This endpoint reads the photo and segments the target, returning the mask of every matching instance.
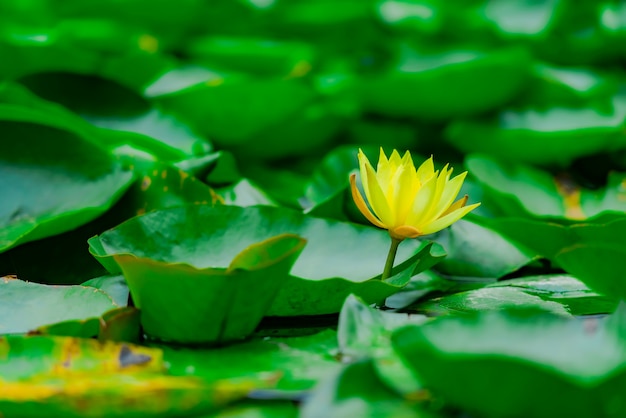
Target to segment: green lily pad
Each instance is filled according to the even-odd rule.
[[[135,305],[141,312],[141,323],[147,335],[161,340],[182,343],[208,343],[225,342],[244,338],[252,333],[268,310],[280,288],[288,278],[288,273],[305,244],[305,240],[293,235],[284,234],[248,246],[233,258],[228,268],[198,268],[187,264],[163,262],[127,254],[118,254],[113,257],[120,267],[129,286]]]
[[[315,418],[323,416],[372,418],[386,416],[414,418],[424,417],[429,418],[427,414],[419,409],[418,402],[405,399],[383,383],[377,374],[372,360],[366,359],[346,366],[337,373],[319,384],[301,408],[300,417],[305,418]]]
[[[236,378],[242,376],[261,376],[280,372],[282,376],[275,388],[279,390],[296,391],[309,390],[319,381],[340,368],[340,364],[336,357],[337,347],[337,332],[328,329],[313,335],[283,338],[268,337],[252,339],[239,344],[208,349],[172,347],[163,346],[164,360],[168,365],[168,373],[179,376],[191,376],[200,377],[208,381],[214,381],[226,378]]]
[[[19,84],[9,82],[0,84],[0,110],[3,118],[17,122],[30,122],[68,131],[87,139],[91,140],[115,155],[120,157],[125,164],[134,168],[151,168],[156,161],[175,163],[193,168],[198,165],[205,166],[218,158],[217,154],[208,154],[210,146],[205,140],[196,135],[170,115],[166,115],[151,107],[148,103],[123,87],[110,82],[109,86],[105,80],[78,77],[77,83],[105,83],[102,87],[111,97],[101,97],[102,104],[88,106],[82,96],[70,98],[64,90],[57,92],[48,85],[65,86],[61,73],[47,76],[52,80],[45,79],[32,81],[35,90],[45,97],[56,100],[81,114],[103,128],[98,128],[64,107],[41,98]],[[117,123],[107,120],[105,115],[118,115]],[[53,76],[62,78],[57,81]],[[85,90],[92,91],[87,86]],[[45,86],[40,88],[39,83]]]
[[[484,188],[486,198],[506,216],[533,218],[546,218],[570,224],[572,220],[582,220],[610,211],[626,211],[626,202],[622,183],[626,177],[625,173],[610,173],[605,189],[593,190],[582,188],[568,177],[554,176],[543,170],[523,164],[509,162],[488,156],[474,154],[467,157],[466,164],[468,169]]]
[[[117,306],[122,307],[127,306],[129,293],[128,287],[122,275],[117,276],[103,276],[92,279],[82,283],[82,286],[92,287],[103,291],[110,296],[113,301]]]
[[[225,37],[211,36],[198,39],[187,46],[188,52],[195,61],[209,65],[224,68],[228,68],[255,73],[261,75],[273,75],[280,74],[284,75],[295,74],[311,68],[311,64],[315,56],[315,51],[311,44],[300,42],[291,42],[279,41],[249,37]]]
[[[626,95],[616,95],[604,105],[589,105],[579,108],[573,107],[529,108],[521,110],[505,109],[492,119],[460,120],[454,121],[447,127],[445,135],[450,144],[464,153],[487,153],[506,160],[534,164],[555,165],[566,166],[576,158],[602,151],[622,149],[626,148],[626,135],[623,131],[623,122],[626,115]]]
[[[389,246],[388,232],[369,227],[310,217],[285,208],[217,206],[196,205],[154,212],[130,220],[111,230],[89,240],[91,253],[112,272],[119,272],[119,268],[111,258],[114,254],[131,254],[141,258],[150,258],[159,263],[187,263],[199,269],[227,267],[235,255],[251,244],[284,233],[295,233],[307,240],[307,245],[291,271],[291,277],[283,285],[268,314],[282,316],[326,314],[338,312],[346,296],[353,292],[369,303],[380,302],[403,287],[413,275],[432,266],[444,254],[439,246],[414,240],[406,240],[400,246],[393,273],[398,278],[382,282],[380,278]]]
[[[50,72],[65,72],[96,75],[111,79],[132,88],[139,89],[167,68],[173,67],[173,60],[166,55],[154,53],[160,41],[140,27],[136,27],[105,19],[74,19],[61,19],[53,28],[27,25],[17,29],[18,34],[2,33],[0,37],[0,54],[13,57],[11,65],[3,66],[0,75],[6,79],[15,79],[32,74]],[[53,16],[49,19],[59,19]]]
[[[89,253],[88,248],[85,244],[88,239],[96,234],[113,227],[131,217],[157,209],[203,203],[213,204],[218,198],[212,189],[188,173],[165,164],[155,163],[149,171],[135,181],[116,204],[102,216],[71,231],[18,246],[0,254],[0,274],[18,274],[22,280],[43,282],[47,284],[79,284],[88,279],[104,275],[108,272]],[[33,257],[37,258],[40,262],[32,263]]]
[[[5,277],[0,279],[0,334],[25,333],[41,326],[68,320],[82,320],[94,317],[99,317],[107,311],[117,307],[109,295],[100,290],[85,286],[48,286]]]
[[[121,166],[111,155],[87,138],[73,132],[42,124],[36,114],[19,108],[0,105],[0,129],[3,133],[0,160],[0,187],[3,191],[4,202],[0,209],[0,252],[21,244],[71,230],[96,218],[110,208],[130,185],[133,180],[133,173],[123,170]]]
[[[208,153],[211,147],[205,139],[198,136],[173,115],[169,115],[151,105],[137,93],[111,80],[71,73],[46,73],[29,76],[19,81],[39,96],[47,100],[61,104],[70,110],[86,119],[89,123],[102,128],[141,134],[134,137],[136,144],[147,150],[162,148],[157,156],[161,158],[166,156],[175,161]],[[98,101],[93,101],[93,94],[98,94]],[[71,90],[66,89],[68,85],[74,86]],[[149,145],[152,140],[158,144]]]
[[[211,383],[195,377],[168,376],[163,373],[165,366],[161,350],[126,344],[65,337],[23,336],[0,337],[0,358],[7,360],[0,363],[0,386],[0,408],[6,417],[28,417],[53,416],[76,417],[127,416],[139,417],[160,416],[187,416],[191,413],[207,413],[230,402],[244,398],[251,390],[269,388],[275,384],[277,375],[269,375],[262,377],[219,380]]]
[[[581,417],[618,416],[624,413],[625,404],[621,400],[626,384],[624,369],[626,359],[619,330],[611,323],[597,325],[597,318],[585,321],[549,315],[511,314],[488,312],[468,318],[441,318],[420,327],[408,326],[396,331],[392,337],[393,346],[427,388],[449,405],[476,416],[495,417],[514,415],[538,417],[571,416]],[[599,409],[601,405],[614,405],[610,411]],[[484,393],[490,393],[489,402],[485,400]]]
[[[243,207],[259,205],[272,206],[277,206],[277,203],[264,191],[252,182],[244,178],[229,186],[216,189],[216,192],[221,199],[221,203],[228,205],[233,205]]]
[[[531,106],[543,106],[547,108],[559,104],[566,106],[586,106],[593,100],[601,102],[611,98],[617,91],[618,85],[615,79],[603,75],[597,71],[582,67],[558,67],[542,63],[533,65],[533,82],[534,86],[523,98],[525,103]]]
[[[503,310],[515,308],[534,308],[547,311],[561,316],[606,314],[613,312],[617,305],[617,300],[602,296],[591,290],[583,283],[572,276],[562,275],[547,275],[543,276],[529,276],[522,278],[508,280],[487,285],[479,289],[464,291],[443,296],[412,305],[410,309],[432,315],[453,314],[465,314],[496,310]]]
[[[108,311],[99,317],[93,317],[82,320],[67,320],[39,327],[29,332],[29,335],[64,336],[68,337],[89,338],[97,338],[102,341],[116,341],[134,343],[138,343],[143,335],[140,326],[140,318],[139,311],[133,307],[120,307]]]
[[[260,79],[252,79],[244,74],[217,72],[198,67],[186,67],[167,72],[145,89],[145,94],[164,108],[183,117],[192,123],[194,127],[221,146],[248,142],[254,135],[267,127],[276,125],[292,115],[294,110],[302,107],[314,98],[314,92],[298,80]],[[266,106],[266,99],[273,96],[274,106]]]
[[[544,220],[513,218],[483,219],[487,225],[513,240],[520,243],[546,258],[559,265],[557,258],[559,253],[569,247],[579,244],[590,244],[623,245],[623,237],[626,232],[626,220],[624,214],[620,212],[605,212],[581,223],[573,224],[568,226]]]
[[[367,110],[389,116],[407,116],[438,120],[465,116],[483,112],[497,107],[509,100],[522,88],[529,73],[530,65],[530,57],[525,49],[517,48],[508,48],[486,52],[471,48],[447,49],[416,51],[407,46],[400,48],[398,61],[392,68],[381,74],[373,75],[363,79],[361,86],[364,104]]]
[[[434,235],[431,239],[441,245],[449,255],[434,268],[437,272],[448,277],[461,277],[500,278],[519,269],[535,260],[539,257],[531,251],[513,241],[509,240],[495,230],[469,219],[462,219],[444,230]]]
[[[623,273],[623,261],[626,254],[625,244],[617,245],[600,241],[595,242],[576,244],[566,248],[557,254],[556,261],[568,272],[581,280],[593,289],[609,297],[621,299],[626,299],[626,277]]]

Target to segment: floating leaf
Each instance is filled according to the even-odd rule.
[[[524,49],[510,48],[488,51],[466,48],[416,51],[407,46],[400,49],[398,61],[391,69],[381,74],[364,78],[361,88],[365,105],[368,110],[389,116],[407,116],[431,119],[443,119],[479,113],[496,107],[506,102],[522,87],[529,71],[530,57]]]
[[[164,376],[165,365],[162,350],[133,345],[74,338],[34,336],[9,336],[0,338],[0,358],[7,360],[0,363],[0,409],[6,417],[65,416],[69,417],[131,416],[186,416],[190,413],[207,413],[234,400],[242,399],[252,390],[272,387],[276,382],[277,374],[227,380],[221,379],[211,382],[195,377]]]
[[[101,290],[111,297],[116,306],[122,307],[127,306],[129,293],[128,287],[123,276],[119,275],[120,276],[104,276],[92,279],[82,283],[82,286],[92,287]]]
[[[583,320],[565,319],[553,315],[509,314],[490,312],[467,318],[441,318],[420,327],[408,326],[396,331],[392,337],[393,345],[427,388],[451,406],[461,408],[469,413],[487,417],[500,417],[509,415],[513,411],[521,416],[552,417],[558,415],[587,417],[622,415],[625,406],[620,400],[626,384],[624,369],[626,362],[622,343],[615,329],[597,323],[597,319]],[[599,412],[598,405],[615,405],[611,411]],[[484,393],[490,393],[489,402],[485,400]]]
[[[434,268],[437,272],[448,277],[452,276],[490,278],[500,278],[519,269],[535,260],[537,256],[522,246],[508,240],[496,231],[469,219],[465,219],[457,222],[450,227],[436,234],[431,239],[441,245],[447,253],[447,257]]]
[[[430,267],[444,255],[440,247],[414,240],[408,240],[400,246],[394,275],[399,275],[396,280],[380,281],[380,275],[389,244],[387,232],[369,227],[310,217],[284,208],[219,206],[213,207],[198,205],[153,212],[128,221],[118,227],[90,240],[90,251],[112,272],[120,270],[111,260],[113,254],[132,254],[141,258],[152,258],[155,263],[187,263],[199,269],[227,267],[234,256],[248,245],[284,233],[295,233],[307,240],[307,245],[291,271],[291,278],[284,283],[268,315],[308,315],[338,312],[346,296],[352,292],[371,303],[380,301],[401,289],[408,281],[411,275]]]
[[[196,376],[210,381],[243,376],[260,376],[277,373],[283,374],[277,385],[276,389],[293,391],[310,389],[321,379],[336,371],[340,366],[335,356],[337,349],[337,335],[335,331],[327,330],[312,335],[284,338],[265,337],[252,339],[239,344],[207,349],[196,348],[164,347],[164,359],[168,365],[168,373],[179,376]]]
[[[71,230],[96,218],[110,208],[121,196],[133,180],[133,173],[124,170],[107,152],[94,143],[92,139],[47,123],[36,113],[23,108],[0,105],[0,128],[3,132],[2,147],[3,151],[0,157],[0,184],[5,200],[0,210],[0,252],[20,244]]]
[[[0,279],[0,334],[25,333],[41,326],[69,320],[82,320],[95,317],[100,317],[104,312],[117,307],[109,295],[100,290],[84,286],[48,286],[5,277]]]
[[[602,151],[622,149],[626,148],[626,137],[622,128],[623,121],[626,116],[626,95],[616,95],[607,106],[587,105],[581,108],[553,107],[546,110],[531,108],[520,110],[504,109],[495,117],[490,119],[464,120],[455,121],[447,127],[446,138],[456,148],[465,153],[488,153],[496,157],[511,161],[545,165],[550,164],[566,166],[576,158]]]
[[[417,402],[404,399],[382,383],[376,374],[376,370],[371,360],[364,360],[359,362],[348,365],[334,376],[324,380],[316,387],[314,392],[306,401],[302,407],[300,417],[305,418],[314,418],[322,416],[347,416],[369,417],[394,416],[411,418],[426,417],[430,416],[418,409]]]
[[[198,268],[187,264],[162,262],[147,258],[139,258],[133,255],[119,254],[114,256],[115,261],[120,267],[127,281],[136,306],[141,312],[141,323],[146,334],[157,339],[182,343],[214,343],[241,339],[251,334],[269,309],[280,288],[288,278],[288,272],[302,250],[306,241],[294,235],[283,234],[248,246],[233,258],[228,268]]]
[[[506,215],[513,216],[550,219],[563,222],[586,219],[608,211],[626,211],[625,194],[622,184],[625,178],[624,173],[610,175],[608,185],[602,190],[592,190],[581,188],[567,176],[552,176],[547,172],[530,166],[502,161],[491,157],[479,155],[471,155],[466,160],[467,168],[485,189],[486,197]]]

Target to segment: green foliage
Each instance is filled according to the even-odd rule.
[[[0,273],[0,416],[370,417],[623,417],[626,276],[623,276],[626,237],[626,5],[620,1],[410,0],[247,0],[243,1],[163,0],[0,0]],[[410,151],[416,164],[433,155],[437,170],[449,162],[457,172],[469,171],[461,193],[482,204],[471,215],[436,234],[401,242],[391,277],[380,280],[390,240],[387,232],[370,225],[353,203],[348,177],[359,170],[356,155],[360,148],[375,165],[380,149]]]

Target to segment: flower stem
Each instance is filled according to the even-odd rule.
[[[402,241],[401,239],[391,238],[391,244],[385,265],[381,280],[385,280],[391,276],[392,270],[394,263],[397,251],[399,245]]]

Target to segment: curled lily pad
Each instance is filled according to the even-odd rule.
[[[293,235],[284,234],[247,247],[235,257],[227,268],[198,268],[190,265],[164,262],[125,254],[114,255],[116,262],[121,268],[127,281],[136,306],[141,310],[141,322],[147,335],[163,340],[186,343],[212,343],[244,338],[252,333],[263,317],[276,296],[280,287],[288,278],[288,272],[305,245],[305,240]]]
[[[412,274],[431,267],[444,254],[440,246],[407,239],[399,248],[394,276],[385,282],[380,279],[389,245],[388,232],[369,227],[331,220],[315,218],[284,208],[194,205],[153,212],[132,219],[111,230],[89,240],[91,253],[112,272],[119,272],[119,267],[112,258],[113,255],[131,254],[139,258],[151,259],[153,263],[185,263],[198,269],[217,268],[226,269],[234,257],[249,245],[285,233],[296,234],[307,240],[307,245],[291,270],[291,277],[284,283],[268,314],[281,316],[325,314],[338,312],[348,294],[354,293],[369,303],[380,302],[406,285]]]

